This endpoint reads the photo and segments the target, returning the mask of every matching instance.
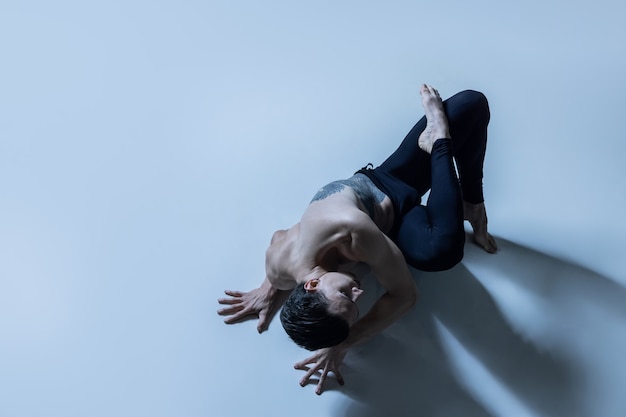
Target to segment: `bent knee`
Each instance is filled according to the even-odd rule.
[[[472,110],[472,112],[475,112],[477,117],[479,117],[484,120],[485,124],[489,121],[490,117],[490,113],[488,101],[485,95],[481,92],[473,90],[465,90],[457,94],[462,97],[463,101],[467,103]]]
[[[459,263],[462,259],[464,255],[464,233],[463,236],[459,238],[460,237],[451,238],[445,242],[441,242],[435,250],[437,251],[433,255],[432,264],[440,271],[450,269]]]
[[[475,104],[480,106],[484,106],[489,105],[486,96],[481,92],[474,90],[467,89],[469,90],[464,90],[458,93],[458,95],[463,97],[463,99],[469,102],[475,103]]]
[[[464,234],[452,236],[445,238],[440,238],[432,242],[425,251],[424,249],[419,253],[407,254],[407,262],[412,266],[420,270],[432,272],[446,270],[450,269],[459,263],[463,259],[464,253],[464,249],[465,235]]]

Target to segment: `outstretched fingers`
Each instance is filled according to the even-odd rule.
[[[236,322],[248,314],[248,312],[244,303],[244,299],[245,293],[238,291],[229,290],[225,290],[224,293],[232,298],[222,298],[218,299],[218,303],[222,305],[226,305],[231,307],[226,307],[221,309],[217,311],[218,315],[227,316],[232,316],[223,321],[227,324],[231,324]]]
[[[327,363],[323,371],[316,387],[315,393],[320,396],[323,390],[323,386],[325,383],[328,375],[331,371],[335,376],[339,385],[344,386],[344,381],[343,377],[337,369],[332,369],[329,363]]]
[[[299,383],[303,387],[311,382],[311,378],[318,373],[320,374],[319,379],[316,384],[315,393],[320,396],[323,391],[323,388],[328,378],[329,373],[333,373],[340,385],[344,385],[344,378],[338,370],[338,363],[335,361],[327,357],[328,351],[326,350],[322,350],[314,355],[294,365],[294,369],[304,370],[306,373]]]
[[[244,296],[245,293],[240,291],[229,290],[225,290],[224,293],[229,296],[234,297],[240,298]]]
[[[317,362],[320,355],[319,353],[318,353],[314,355],[294,364],[294,368],[300,370],[305,370],[309,369],[307,365]]]
[[[268,310],[266,309],[262,309],[258,314],[259,319],[258,323],[257,328],[258,333],[261,333],[267,329],[269,325],[268,314]]]
[[[343,386],[345,384],[344,379],[340,372],[339,373],[338,369],[333,369],[332,372],[334,373],[339,384],[339,385]]]
[[[316,395],[321,395],[323,387],[324,382],[325,383],[329,370],[329,363],[327,362],[324,368],[317,385],[315,391]]]
[[[237,323],[243,320],[247,316],[251,314],[245,307],[241,306],[236,306],[227,309],[223,309],[218,311],[218,315],[223,315],[231,316],[224,319],[224,324],[232,324]]]
[[[246,321],[249,319],[258,318],[259,320],[257,327],[258,332],[260,333],[267,329],[275,313],[279,307],[284,301],[282,297],[288,296],[288,292],[283,292],[276,290],[269,282],[265,281],[260,287],[247,292],[228,290],[223,291],[228,297],[218,299],[218,303],[226,307],[217,310],[218,315],[229,316],[223,321],[227,324],[231,324]]]
[[[228,305],[238,304],[242,303],[242,299],[238,298],[222,298],[217,300],[219,304]]]
[[[299,383],[301,387],[304,387],[309,381],[311,377],[315,374],[322,368],[322,363],[318,363],[313,366],[309,368],[308,371],[302,379],[301,379]],[[307,369],[306,367],[301,367],[303,368],[298,368],[301,369]]]
[[[230,305],[239,304],[243,302],[244,300],[245,293],[244,293],[237,291],[225,290],[224,292],[225,294],[230,296],[230,298],[222,298],[218,299],[218,303],[224,305]]]

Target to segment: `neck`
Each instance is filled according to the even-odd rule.
[[[320,266],[314,266],[311,270],[305,271],[295,277],[296,284],[303,284],[312,279],[319,278],[328,272],[328,271]]]

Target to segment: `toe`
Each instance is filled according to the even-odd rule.
[[[487,233],[483,234],[474,234],[474,240],[477,245],[481,247],[487,252],[492,254],[497,252],[497,247],[493,238]]]
[[[498,249],[497,246],[497,244],[494,238],[490,235],[489,236],[489,240],[490,246],[492,250],[493,251],[489,253],[496,253]]]

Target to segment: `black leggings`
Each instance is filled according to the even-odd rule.
[[[473,204],[483,202],[482,184],[484,159],[487,140],[487,127],[490,116],[487,100],[481,92],[465,90],[444,101],[444,107],[448,120],[451,139],[437,140],[430,155],[418,147],[418,138],[426,126],[426,117],[422,118],[412,129],[395,152],[376,169],[363,169],[359,171],[369,177],[393,202],[395,215],[394,224],[389,236],[399,247],[410,265],[420,270],[435,271],[449,269],[462,260],[465,235],[463,225],[463,200]],[[421,205],[421,198],[430,189],[427,205]],[[458,180],[453,163],[453,156],[460,176]]]

